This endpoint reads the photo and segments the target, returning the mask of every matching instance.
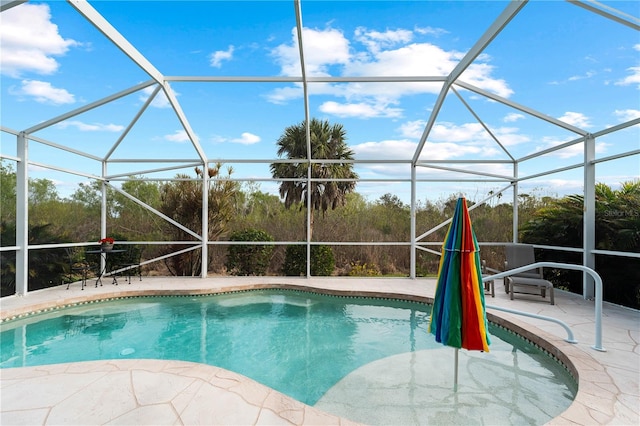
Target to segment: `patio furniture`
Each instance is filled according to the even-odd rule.
[[[485,293],[491,294],[491,297],[495,297],[495,280],[489,280],[483,282],[484,289]],[[485,260],[481,260],[481,270],[483,278],[491,275],[500,271],[487,267]]]
[[[89,263],[87,262],[83,252],[74,248],[65,248],[69,263],[68,270],[66,275],[67,285],[67,291],[70,286],[70,284],[77,281],[77,276],[81,276],[81,290],[83,290],[86,285],[87,277],[91,267]]]
[[[543,268],[536,268],[529,271],[519,273],[505,277],[505,290],[513,301],[516,288],[525,288],[529,290],[534,289],[536,293],[531,293],[531,291],[518,291],[518,293],[529,294],[540,294],[544,299],[546,296],[546,292],[549,292],[550,303],[554,306],[554,290],[553,285],[550,281],[543,279]],[[523,244],[507,244],[505,247],[506,260],[505,265],[505,270],[513,269],[532,264],[536,262],[533,245]]]
[[[125,252],[125,250],[119,249],[104,249],[101,245],[98,249],[90,250],[86,250],[85,254],[99,255],[103,260],[103,268],[99,270],[98,277],[97,276],[95,287],[98,288],[98,282],[102,287],[102,277],[106,275],[113,268],[109,268],[112,262],[108,261],[110,256]],[[112,284],[114,285],[118,285],[117,279],[115,274],[112,275],[113,279]]]
[[[131,283],[132,270],[134,276],[138,275],[140,281],[142,280],[141,271],[141,267],[140,263],[143,249],[136,245],[131,245],[126,251],[122,259],[117,266],[118,269],[126,269],[122,272],[127,272],[127,278],[130,285]]]

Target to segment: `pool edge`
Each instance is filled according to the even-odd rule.
[[[551,420],[546,424],[584,424],[584,417],[590,418],[597,423],[606,422],[607,415],[611,419],[613,415],[595,407],[592,401],[594,397],[593,392],[587,392],[585,388],[603,385],[604,367],[588,353],[556,336],[548,333],[529,323],[523,321],[511,314],[489,312],[487,316],[490,321],[515,332],[539,346],[554,356],[568,368],[578,383],[578,391],[572,404],[560,415]],[[348,289],[320,287],[301,283],[290,282],[288,283],[244,283],[204,288],[141,289],[121,286],[115,289],[106,289],[99,293],[86,292],[81,295],[73,294],[64,297],[38,302],[7,311],[3,309],[0,315],[0,321],[23,317],[53,309],[79,304],[130,297],[176,295],[181,296],[215,294],[262,289],[286,289],[334,295],[389,298],[431,303],[434,298],[424,295],[384,290]],[[593,413],[602,415],[602,419],[595,418]],[[583,386],[586,382],[590,386]]]

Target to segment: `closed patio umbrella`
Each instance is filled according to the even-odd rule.
[[[444,242],[437,280],[437,284],[429,327],[429,331],[434,334],[437,342],[455,348],[454,391],[457,391],[458,359],[458,348],[488,352],[490,341],[488,333],[478,244],[472,226],[465,198],[458,198],[453,218]]]

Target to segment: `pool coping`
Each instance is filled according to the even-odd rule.
[[[579,346],[567,342],[560,337],[550,333],[518,317],[498,311],[487,313],[488,321],[513,331],[537,345],[564,364],[578,382],[578,391],[573,402],[563,413],[551,420],[546,424],[558,424],[623,423],[629,414],[624,413],[623,419],[611,409],[614,405],[620,391],[602,364]],[[3,308],[0,314],[0,322],[70,305],[88,303],[94,301],[133,297],[156,296],[181,296],[215,294],[265,289],[282,289],[304,291],[342,296],[351,296],[398,299],[429,303],[433,302],[433,285],[429,286],[430,290],[393,291],[388,288],[373,289],[357,288],[351,285],[345,286],[340,283],[333,282],[327,286],[326,280],[311,282],[304,280],[287,280],[280,278],[275,280],[288,282],[262,282],[256,277],[243,280],[223,279],[214,286],[209,285],[186,288],[140,288],[128,286],[109,287],[99,292],[86,291],[82,293],[63,294],[51,299],[23,303],[7,310]],[[628,423],[634,425],[632,413]]]

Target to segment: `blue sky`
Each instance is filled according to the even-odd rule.
[[[569,3],[558,1],[531,1],[523,9],[460,77],[464,82],[593,133],[640,116],[640,32]],[[310,76],[354,77],[381,76],[446,76],[506,7],[507,2],[417,1],[301,1],[306,70]],[[229,2],[101,1],[89,3],[165,76],[300,76],[300,61],[296,37],[293,1]],[[151,79],[65,1],[23,3],[0,14],[2,126],[20,131]],[[233,166],[237,178],[258,179],[270,177],[268,164],[232,163],[231,159],[276,159],[276,141],[286,127],[301,122],[305,116],[301,85],[277,82],[174,82],[169,83],[207,157]],[[356,158],[370,160],[411,159],[441,88],[441,83],[331,83],[309,83],[310,116],[343,124]],[[480,123],[478,117],[513,157],[519,158],[577,138],[576,134],[459,87],[447,97],[420,157],[425,160],[505,160],[510,158]],[[161,164],[116,163],[109,165],[108,173],[142,173],[148,177],[171,177],[177,172],[143,173],[153,168],[170,165],[170,160],[198,158],[180,122],[162,94],[155,99],[115,150],[111,159],[167,159]],[[151,87],[34,133],[37,137],[103,158],[136,116],[150,95]],[[52,179],[64,197],[86,178],[39,167],[47,164],[100,176],[101,163],[32,142],[29,149],[31,177]],[[475,200],[506,185],[500,182],[448,182],[444,179],[468,179],[470,175],[420,168],[417,177],[436,181],[419,183],[418,199],[441,198],[462,192]],[[361,182],[356,190],[372,200],[389,191],[409,201],[409,165],[382,163],[357,165],[360,178],[404,180],[400,182]],[[522,182],[523,191],[555,196],[582,191],[582,169],[576,169]],[[523,176],[582,162],[581,144],[521,164],[518,171]],[[640,148],[640,125],[597,139],[597,159]],[[612,185],[640,176],[639,155],[597,165],[597,180]],[[638,22],[640,2],[611,1],[599,3],[627,20]],[[480,165],[448,165],[503,176],[513,173],[511,164],[488,163]],[[15,156],[15,137],[2,131],[2,155]],[[260,182],[262,191],[277,192],[276,183]]]

